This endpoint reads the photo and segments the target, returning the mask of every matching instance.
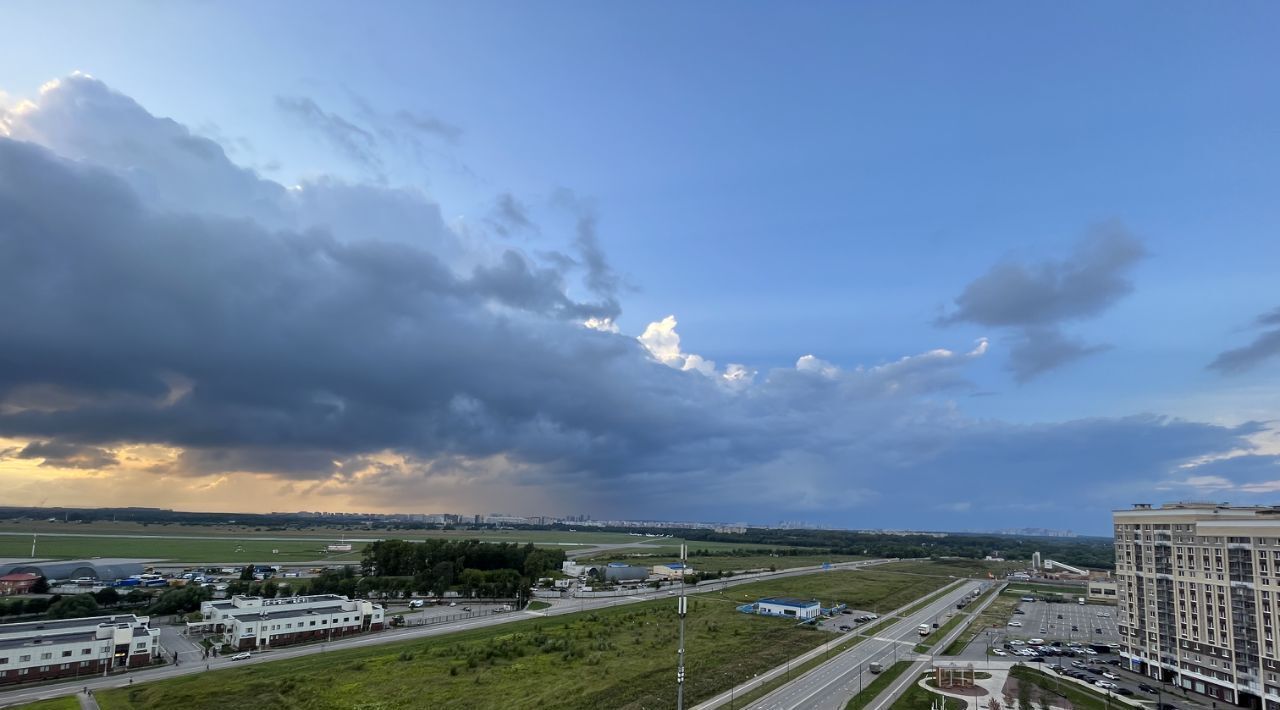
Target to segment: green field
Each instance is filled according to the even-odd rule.
[[[563,616],[533,619],[443,636],[250,666],[104,692],[98,698],[104,710],[165,707],[204,708],[245,706],[318,710],[359,707],[384,709],[434,707],[467,708],[668,708],[674,705],[673,682],[677,630],[673,600],[661,600]],[[692,705],[827,641],[828,634],[781,619],[742,614],[735,605],[764,596],[785,595],[845,602],[856,608],[886,612],[940,588],[948,579],[874,569],[860,572],[836,571],[742,585],[722,593],[694,595],[687,624],[686,698]]]
[[[697,573],[767,569],[773,567],[779,570],[820,565],[827,562],[841,562],[865,559],[856,556],[820,554],[816,555],[780,555],[776,556],[760,555],[743,556],[733,555],[690,556],[689,563]],[[581,561],[598,563],[621,561],[639,565],[653,565],[673,560],[673,556],[646,552],[638,553],[632,550],[625,550],[620,553],[594,555]]]
[[[328,555],[322,552],[327,540],[284,540],[280,541],[238,540],[231,538],[191,539],[91,536],[64,537],[42,536],[37,540],[36,559],[62,558],[69,559],[85,559],[95,557],[113,557],[136,558],[160,561],[225,563],[262,562],[305,562],[314,561],[358,563],[360,558],[360,546],[350,553]],[[0,539],[0,557],[28,557],[31,550],[31,538],[3,535]]]
[[[15,710],[79,710],[80,705],[77,699],[73,696],[62,697],[44,700],[26,704],[20,706],[16,706]]]

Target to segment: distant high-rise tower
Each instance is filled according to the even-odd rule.
[[[1037,551],[1033,553],[1031,560],[1032,568],[1037,570],[1042,568],[1042,562],[1041,553]]]

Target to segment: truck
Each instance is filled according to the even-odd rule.
[[[1080,605],[1085,605],[1085,598],[1083,597],[1077,597],[1077,604]]]
[[[931,626],[928,624],[920,624],[917,629],[919,635],[923,637],[929,635],[932,630]]]
[[[882,673],[883,669],[883,665],[879,662],[871,662],[868,667],[870,672],[874,674]]]

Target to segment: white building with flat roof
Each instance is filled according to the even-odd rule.
[[[149,618],[126,614],[121,615],[38,621],[0,625],[0,684],[16,683],[93,674],[105,671],[147,667],[160,652],[159,645],[160,630],[149,628]]]
[[[212,632],[221,634],[225,643],[241,651],[307,641],[333,638],[383,629],[385,611],[382,606],[365,600],[352,600],[339,595],[322,594],[316,595],[268,599],[238,595],[229,600],[201,602],[203,621],[188,623],[189,630],[195,632]]]
[[[821,613],[821,606],[819,600],[807,600],[795,598],[778,597],[779,598],[761,598],[755,605],[757,614],[788,617],[803,620],[808,620],[818,617]]]

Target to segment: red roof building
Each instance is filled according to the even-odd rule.
[[[12,573],[0,577],[0,596],[28,593],[40,577],[39,575],[32,573]]]

